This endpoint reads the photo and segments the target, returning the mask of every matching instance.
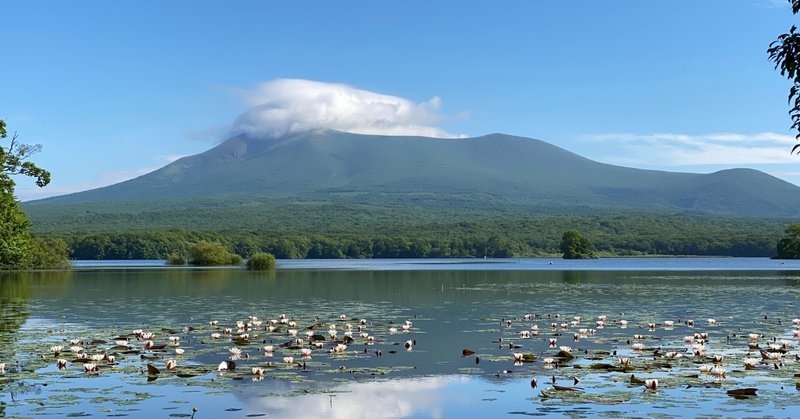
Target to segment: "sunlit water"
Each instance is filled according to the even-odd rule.
[[[196,408],[195,418],[238,417],[495,417],[500,416],[629,417],[652,416],[795,416],[800,405],[798,341],[792,319],[800,317],[800,264],[762,259],[605,259],[593,261],[532,260],[412,261],[285,261],[276,273],[253,273],[238,269],[199,269],[165,268],[149,262],[133,268],[84,264],[70,273],[0,273],[0,364],[0,415],[13,416],[190,417]],[[69,350],[73,338],[87,355],[114,355],[117,362],[97,361],[98,372],[84,373],[84,361]],[[704,355],[695,356],[685,337],[708,332]],[[219,363],[230,359],[234,346],[243,352],[233,371],[217,372]],[[760,350],[783,342],[781,360],[762,360]],[[147,349],[131,332],[137,329],[154,333],[155,348]],[[757,388],[757,396],[741,399],[727,396],[728,389]],[[714,365],[713,355],[721,355],[725,377],[700,370]],[[638,379],[659,379],[655,392],[631,381],[631,374]],[[350,330],[353,340],[342,353],[330,353]],[[534,362],[514,363],[513,352],[535,356]],[[560,346],[569,346],[573,359],[559,357]],[[759,359],[754,369],[744,369],[744,358]],[[287,317],[269,332],[270,321],[283,314]],[[309,330],[320,340],[321,348],[310,345]],[[256,323],[238,330],[237,321],[253,323],[249,316],[257,317]],[[56,358],[68,360],[66,370],[56,368]],[[622,370],[618,358],[630,358],[631,366]],[[174,371],[165,367],[169,358],[178,362]],[[50,351],[55,346],[64,346],[58,357]],[[302,348],[312,349],[310,358],[302,357]],[[666,352],[680,353],[681,358],[666,358]],[[600,315],[607,316],[602,328],[596,323]],[[275,346],[272,354],[264,355],[266,345]],[[254,375],[252,367],[262,368],[263,376]],[[114,343],[129,338],[128,348]],[[179,337],[178,345],[170,343],[169,336]],[[296,329],[300,344],[288,332]],[[148,373],[148,363],[161,372]],[[476,353],[462,357],[464,348]]]

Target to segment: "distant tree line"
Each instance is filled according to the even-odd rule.
[[[280,259],[321,258],[475,258],[490,257],[494,258],[552,256],[560,254],[563,231],[547,235],[532,233],[527,237],[521,234],[516,237],[475,231],[471,234],[463,232],[454,237],[422,231],[413,231],[408,234],[381,235],[364,233],[359,235],[278,234],[242,232],[198,232],[179,230],[165,231],[117,233],[61,234],[56,237],[65,241],[73,259],[164,259],[171,255],[189,255],[191,246],[200,241],[219,242],[229,251],[246,259],[258,252],[269,253]],[[647,232],[635,233],[609,230],[582,228],[583,234],[593,245],[594,250],[599,256],[608,255],[630,256],[643,255],[753,256],[774,256],[779,237],[770,232],[746,232],[737,234],[708,231],[698,231],[693,234]]]

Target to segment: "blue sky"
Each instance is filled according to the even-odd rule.
[[[788,83],[774,71],[765,54],[768,44],[797,21],[785,0],[728,0],[652,2],[622,0],[610,2],[586,1],[469,2],[459,1],[294,1],[290,2],[120,1],[12,1],[2,3],[0,46],[5,61],[0,70],[0,115],[25,143],[42,143],[45,149],[32,159],[54,173],[51,185],[40,191],[28,179],[18,179],[17,196],[23,200],[98,187],[149,172],[181,156],[201,152],[215,145],[247,118],[254,117],[261,128],[276,121],[247,110],[262,104],[293,107],[295,117],[307,119],[320,109],[303,111],[312,100],[302,95],[314,88],[358,101],[357,111],[375,97],[411,108],[398,127],[421,127],[448,134],[474,136],[500,132],[542,139],[598,161],[654,169],[707,172],[734,167],[754,167],[800,185],[800,157],[788,154],[794,142],[787,112]],[[357,126],[349,113],[334,121],[334,128]]]

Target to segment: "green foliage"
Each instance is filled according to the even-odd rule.
[[[782,259],[800,259],[800,224],[791,224],[785,231],[785,237],[781,238],[777,245],[777,258]]]
[[[276,261],[275,257],[271,254],[267,253],[258,252],[251,255],[248,259],[246,265],[248,269],[253,270],[265,270],[274,269],[276,266]]]
[[[190,258],[189,263],[193,265],[206,266],[229,265],[239,265],[243,262],[241,256],[232,253],[225,248],[222,244],[218,242],[200,241],[192,245],[189,250]]]
[[[576,230],[569,230],[563,234],[561,241],[560,248],[564,259],[590,259],[595,258],[593,245],[588,239],[584,237]]]
[[[0,145],[0,269],[29,269],[34,268],[61,269],[69,266],[68,250],[63,240],[33,239],[29,233],[30,222],[23,212],[14,196],[15,183],[11,177],[13,175],[24,175],[34,177],[38,186],[43,187],[50,182],[50,173],[25,160],[32,154],[40,150],[42,146],[21,144],[17,142],[17,134],[14,133],[7,148]],[[5,140],[8,136],[5,120],[0,120],[0,140]]]
[[[0,269],[25,269],[30,267],[32,262],[31,257],[31,249],[32,245],[30,236],[28,230],[30,223],[24,213],[22,212],[12,194],[8,193],[0,192]]]
[[[166,263],[170,265],[174,265],[181,266],[186,264],[187,262],[186,258],[181,253],[175,252],[170,252],[166,257]]]
[[[514,257],[552,256],[559,253],[563,231],[576,229],[592,239],[596,252],[605,255],[635,256],[640,255],[755,256],[767,257],[775,255],[775,246],[786,227],[786,220],[760,220],[639,212],[617,212],[584,214],[478,213],[449,220],[432,212],[409,209],[364,211],[362,216],[354,207],[300,207],[264,214],[258,220],[262,224],[250,231],[208,229],[209,224],[197,223],[200,230],[154,229],[150,231],[130,231],[126,223],[106,232],[80,233],[58,233],[50,230],[46,235],[63,238],[70,247],[72,259],[164,259],[172,252],[188,256],[190,244],[202,241],[219,242],[226,248],[246,258],[257,252],[271,253],[278,259],[320,258],[390,258],[413,257],[429,258]],[[249,228],[248,213],[234,213]]]
[[[59,238],[50,238],[34,237],[32,242],[31,253],[32,262],[31,266],[37,269],[65,269],[70,268],[72,264],[69,258],[70,250],[65,241]]]
[[[800,33],[797,32],[797,26],[792,26],[789,32],[782,34],[774,41],[770,45],[767,51],[769,55],[769,60],[775,63],[775,70],[779,69],[781,75],[787,78],[793,84],[789,91],[788,101],[791,106],[789,112],[792,122],[791,129],[797,131],[796,139],[800,140]],[[788,0],[792,7],[793,14],[800,12],[800,0]],[[796,144],[792,149],[792,152],[796,152],[800,148],[800,144]]]

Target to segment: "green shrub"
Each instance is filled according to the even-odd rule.
[[[251,270],[265,270],[274,269],[276,266],[276,259],[272,254],[268,253],[256,252],[250,256],[250,257],[247,261],[247,268]]]
[[[189,263],[193,265],[207,266],[224,265],[239,265],[243,262],[241,256],[230,252],[219,242],[201,241],[193,244],[190,248],[190,258]]]
[[[59,238],[41,238],[37,237],[32,240],[31,249],[31,260],[32,268],[37,269],[67,269],[71,267],[72,263],[69,258],[69,248],[65,241]]]
[[[183,254],[181,254],[177,252],[172,252],[167,255],[166,262],[169,265],[184,265],[187,263],[186,259]]]

